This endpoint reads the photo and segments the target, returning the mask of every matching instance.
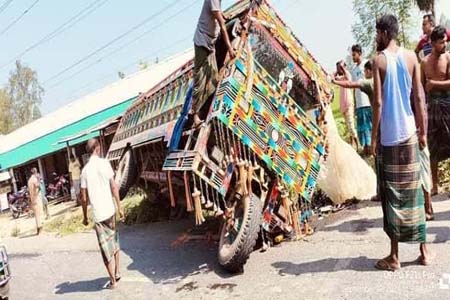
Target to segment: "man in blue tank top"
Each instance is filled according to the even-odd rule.
[[[376,265],[378,269],[394,271],[400,269],[400,261],[398,255],[398,242],[420,242],[420,260],[423,265],[429,264],[433,256],[426,246],[426,232],[424,202],[424,197],[420,175],[420,151],[426,147],[426,142],[424,100],[420,90],[420,69],[417,58],[414,52],[406,50],[398,46],[396,40],[398,33],[398,21],[394,15],[385,15],[376,20],[376,29],[377,55],[374,62],[374,82],[375,96],[373,106],[373,126],[371,151],[376,157],[377,166],[378,194],[382,202],[384,225],[384,230],[392,242],[390,255],[378,261]],[[410,102],[411,91],[414,96],[414,113]]]

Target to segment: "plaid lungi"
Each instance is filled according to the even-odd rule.
[[[95,222],[95,229],[103,260],[106,264],[112,260],[116,252],[120,250],[119,243],[119,238],[118,233],[116,229],[115,215],[114,215],[108,219],[101,222]]]
[[[450,92],[444,93],[428,95],[428,115],[429,119],[428,124],[428,138],[431,160],[436,161],[441,161],[450,158]]]
[[[195,46],[194,71],[194,80],[193,97],[192,101],[193,109],[196,113],[199,113],[201,109],[210,96],[215,92],[218,82],[218,69],[215,54],[215,52],[209,50],[203,47]]]
[[[420,176],[422,183],[423,188],[426,192],[430,193],[432,188],[432,179],[430,161],[430,155],[428,147],[427,147],[420,151],[420,166],[421,164]]]
[[[419,242],[424,243],[426,240],[426,232],[424,202],[424,198],[420,173],[421,166],[420,164],[418,140],[416,134],[406,141],[396,146],[384,146],[380,145],[377,154],[377,161],[378,193],[382,202],[384,230],[391,239],[401,242]]]

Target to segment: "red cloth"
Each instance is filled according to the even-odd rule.
[[[424,47],[426,44],[430,44],[431,42],[428,36],[427,35],[423,35],[418,43],[416,49],[418,50],[416,51],[421,51]],[[447,32],[447,40],[450,41],[450,29],[448,29]]]

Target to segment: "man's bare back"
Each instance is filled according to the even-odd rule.
[[[438,56],[433,53],[424,58],[422,62],[422,81],[428,92],[447,90],[445,88],[439,87],[434,86],[432,81],[443,81],[450,80],[450,53],[447,52]]]

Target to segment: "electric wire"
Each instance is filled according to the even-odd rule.
[[[178,0],[174,0],[169,4],[159,11],[153,14],[139,23],[135,25],[126,31],[100,47],[90,53],[69,66],[65,68],[56,74],[44,81],[44,85],[51,81],[57,78],[66,73],[77,66],[81,64],[98,53],[102,51],[130,34],[143,26],[165,11],[169,9],[173,6],[177,4]]]
[[[28,12],[32,10],[32,8],[41,0],[35,0],[22,14],[15,19],[7,26],[0,32],[0,36],[1,36],[5,33],[22,19]]]
[[[59,26],[54,30],[46,35],[38,41],[34,43],[19,54],[14,58],[5,63],[0,66],[0,71],[11,63],[19,59],[31,51],[43,44],[48,42],[64,32],[71,28],[78,23],[91,14],[110,0],[96,0],[83,9],[73,16],[68,20]]]
[[[91,64],[87,65],[78,71],[73,74],[58,81],[54,84],[48,87],[48,89],[52,89],[80,74],[81,73],[103,61],[105,59],[117,53],[130,45],[135,43],[147,35],[163,25],[167,24],[167,19],[172,19],[184,12],[195,4],[199,0],[194,0],[187,5],[182,8],[155,25],[135,38],[110,52],[91,63]],[[166,48],[160,50],[164,50]]]
[[[6,0],[0,7],[0,14],[14,1],[12,0]]]

